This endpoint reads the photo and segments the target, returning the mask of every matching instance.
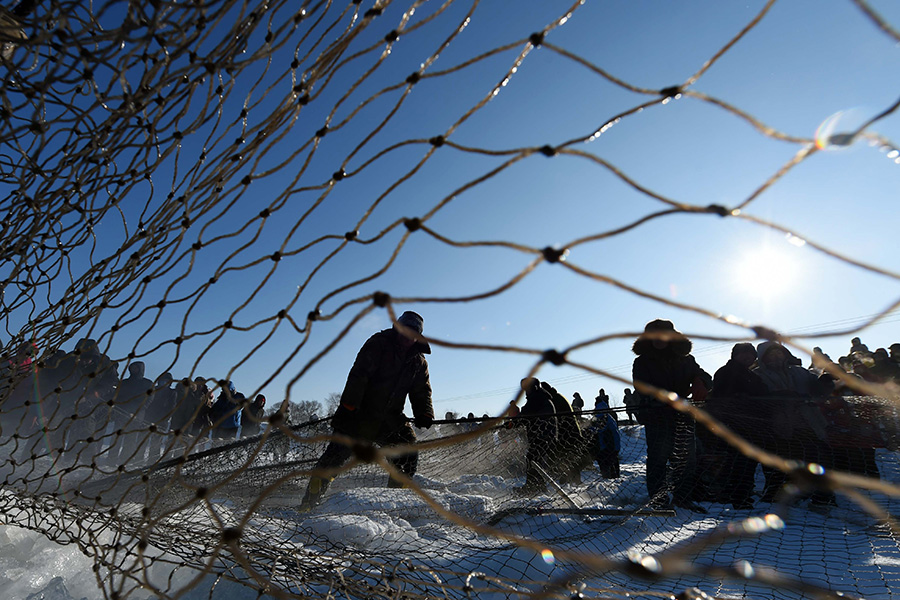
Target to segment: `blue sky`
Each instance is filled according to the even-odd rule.
[[[732,342],[698,338],[746,336],[743,329],[581,276],[561,264],[541,264],[506,292],[471,302],[433,302],[426,299],[461,298],[493,291],[523,271],[536,256],[506,247],[452,247],[420,231],[412,233],[385,274],[329,297],[330,292],[368,277],[387,263],[406,230],[401,226],[381,234],[399,219],[434,213],[425,226],[453,242],[503,242],[537,248],[568,247],[581,238],[611,231],[668,207],[625,184],[603,162],[654,193],[689,205],[738,207],[804,146],[764,135],[738,116],[689,94],[627,116],[593,140],[564,146],[581,154],[528,155],[474,186],[467,185],[504,164],[516,151],[586,138],[609,119],[657,97],[626,90],[547,47],[533,48],[493,99],[465,119],[461,118],[506,76],[530,35],[566,14],[572,2],[528,1],[476,4],[468,24],[411,88],[401,85],[463,21],[473,5],[456,2],[428,21],[442,5],[424,4],[409,21],[422,26],[400,37],[378,69],[355,88],[352,84],[375,63],[385,43],[311,85],[311,102],[274,126],[276,112],[296,100],[287,65],[296,49],[301,59],[313,44],[303,25],[266,62],[257,61],[230,80],[220,71],[225,92],[222,114],[186,135],[175,154],[156,167],[150,183],[136,182],[121,203],[125,219],[105,217],[97,257],[115,253],[128,240],[144,254],[173,247],[173,258],[136,302],[104,311],[95,325],[114,358],[147,353],[148,371],[220,377],[237,365],[232,378],[245,394],[262,388],[270,399],[319,400],[340,390],[357,350],[370,334],[390,324],[385,310],[369,312],[322,359],[317,356],[369,304],[355,301],[378,290],[413,300],[394,307],[419,311],[435,344],[430,363],[436,410],[499,414],[537,358],[530,353],[442,348],[443,343],[560,350],[604,335],[623,336],[576,351],[571,360],[629,378],[633,336],[653,318],[668,318],[695,339],[696,357],[710,373],[725,362]],[[628,232],[572,247],[566,263],[668,300],[783,331],[809,334],[851,327],[900,301],[898,280],[838,261],[747,219],[678,213],[650,221]],[[759,23],[688,88],[719,99],[789,136],[810,140],[829,117],[840,113],[836,132],[856,127],[896,102],[900,48],[850,1],[776,2]],[[887,271],[897,271],[896,199],[900,166],[884,151],[861,140],[846,148],[822,150],[795,167],[743,208],[743,214],[779,225],[816,244]],[[546,41],[634,86],[654,90],[684,83],[761,11],[765,3],[587,2],[546,35]],[[169,195],[186,194],[194,223],[177,245],[178,227],[165,238],[144,242],[130,238],[145,207],[171,211],[147,220],[164,225],[181,221]],[[589,399],[603,386],[618,400],[624,384],[569,367],[544,366],[537,376]],[[343,56],[369,47],[399,23],[404,6],[392,4],[360,32]],[[894,314],[859,335],[874,349],[900,340]],[[301,326],[315,307],[325,317],[305,333],[271,319],[283,308]],[[803,343],[820,346],[835,359],[849,350],[850,333]],[[900,117],[892,114],[867,129],[900,144]],[[900,7],[881,1],[871,6],[898,29]],[[207,178],[218,164],[229,170],[217,199]],[[415,169],[431,148],[426,140],[455,126],[448,140]],[[195,108],[217,81],[212,76],[194,89]],[[456,70],[460,64],[513,41],[512,48]],[[409,90],[391,119],[361,147],[361,143]],[[261,44],[264,27],[248,38],[246,61]],[[330,131],[313,147],[314,135],[334,110]],[[360,243],[341,246],[340,235],[358,228]],[[217,281],[188,309],[196,291],[217,272]],[[140,314],[140,318],[110,335],[108,328]],[[349,176],[329,184],[332,173],[343,167]],[[173,150],[179,145],[164,135],[160,148]],[[173,344],[157,344],[186,336],[178,354]],[[186,117],[168,128],[190,131]],[[247,331],[220,330],[226,320]],[[308,70],[320,47],[296,71]],[[264,258],[277,251],[284,255],[278,263]],[[273,29],[287,17],[274,11]],[[492,157],[466,148],[507,153]],[[337,6],[323,20],[337,19]]]

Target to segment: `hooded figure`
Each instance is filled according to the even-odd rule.
[[[659,507],[667,507],[669,503],[668,493],[672,492],[675,505],[696,508],[690,501],[695,485],[694,461],[695,455],[694,423],[693,419],[651,396],[643,393],[639,395],[638,422],[644,425],[647,448],[646,482],[651,503]],[[633,379],[637,390],[640,384],[648,384],[665,391],[676,393],[682,399],[704,396],[711,385],[711,378],[697,363],[691,354],[692,342],[675,328],[671,321],[658,319],[648,323],[633,345],[633,352],[637,355],[633,363]]]
[[[260,424],[265,418],[265,411],[266,397],[262,394],[258,394],[253,402],[248,407],[244,409],[244,416],[242,430],[242,437],[250,437],[260,434]]]
[[[797,365],[797,360],[786,347],[775,341],[766,341],[759,344],[757,348],[759,359],[753,370],[765,383],[770,396],[784,397],[773,406],[772,430],[775,436],[776,453],[788,458],[798,458],[806,462],[814,462],[830,468],[834,464],[831,450],[825,445],[827,421],[818,406],[805,399],[830,396],[834,388],[833,379],[826,372],[819,376]],[[763,467],[766,483],[763,500],[774,500],[778,491],[785,482],[785,475],[781,471]],[[813,502],[835,504],[833,493],[817,493],[813,495]]]
[[[753,370],[765,383],[768,393],[774,395],[813,397],[822,397],[830,395],[833,388],[833,380],[827,373],[819,376],[798,365],[797,360],[789,350],[781,344],[775,341],[764,341],[757,346],[758,361]]]
[[[371,336],[361,348],[350,371],[337,409],[332,419],[333,432],[380,445],[404,445],[416,443],[416,436],[404,411],[407,395],[410,400],[416,427],[429,428],[434,420],[431,385],[425,355],[431,352],[429,344],[421,337],[424,323],[421,315],[407,310],[397,320],[396,324]],[[316,469],[331,469],[341,465],[351,456],[352,448],[339,442],[331,442],[316,464]],[[301,505],[301,510],[307,510],[318,504],[331,480],[313,475]],[[389,459],[401,472],[410,477],[416,473],[418,453],[413,452]],[[389,479],[389,487],[401,487],[401,482]]]

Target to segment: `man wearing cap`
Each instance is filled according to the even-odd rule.
[[[335,433],[383,446],[412,444],[417,440],[414,431],[403,411],[407,395],[410,400],[416,427],[429,429],[434,419],[432,393],[425,354],[430,354],[430,346],[421,336],[423,329],[423,318],[415,312],[405,311],[393,327],[376,333],[367,340],[358,354],[341,395],[341,402],[332,419],[332,426]],[[345,463],[352,453],[351,447],[332,440],[316,464],[316,469],[333,469]],[[313,476],[302,502],[301,511],[311,509],[319,503],[331,481],[328,477]],[[411,476],[416,473],[418,455],[416,451],[389,459],[404,475]],[[391,478],[388,483],[389,487],[400,487],[402,483]]]

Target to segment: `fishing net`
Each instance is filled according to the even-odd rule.
[[[899,161],[900,150],[876,129],[895,114],[896,102],[847,131],[826,125],[815,139],[785,133],[729,101],[694,88],[777,10],[773,1],[723,26],[719,41],[680,83],[648,84],[659,74],[618,76],[614,59],[566,37],[567,28],[600,25],[591,4],[355,1],[24,2],[0,12],[2,212],[0,317],[6,332],[0,426],[3,522],[39,532],[90,556],[103,598],[216,596],[218,581],[237,583],[260,597],[288,598],[755,597],[894,596],[900,574],[900,538],[892,518],[898,493],[896,386],[855,381],[820,356],[815,362],[860,395],[826,398],[711,399],[692,403],[646,384],[639,391],[671,407],[679,422],[666,486],[691,475],[691,507],[654,504],[646,492],[646,427],[603,405],[540,417],[495,409],[486,417],[439,419],[410,445],[380,447],[333,434],[325,414],[291,415],[313,377],[330,368],[338,390],[359,344],[411,304],[445,315],[501,305],[523,288],[535,318],[558,310],[569,281],[586,282],[637,301],[686,310],[739,333],[706,340],[774,339],[805,351],[796,338],[649,290],[623,275],[575,260],[575,253],[636,231],[661,241],[693,218],[763,227],[814,249],[846,267],[896,282],[898,275],[843,250],[751,213],[755,202],[824,150],[869,142],[865,161]],[[645,119],[681,118],[672,105],[688,106],[710,120],[733,119],[747,136],[790,149],[741,199],[688,202],[671,199],[652,171],[633,176],[617,167],[618,141],[600,151],[608,133]],[[568,344],[536,329],[532,338],[472,343],[466,335],[426,335],[435,353],[464,351],[498,361],[525,356],[520,378],[553,364],[632,386],[629,376],[580,360],[576,351],[641,333],[618,323]],[[596,213],[583,214],[566,203],[578,178],[590,180],[606,199]],[[863,1],[845,5],[881,39],[900,42],[896,28]],[[316,463],[332,441],[350,447],[349,462],[324,472]],[[566,230],[545,230],[526,207],[571,213]],[[311,476],[335,479],[311,511],[300,506]],[[734,505],[735,472],[749,478],[756,493],[752,507]],[[887,297],[884,308],[851,331],[891,317],[900,303]],[[578,93],[555,89],[554,72],[580,79]],[[545,102],[517,112],[502,100],[536,96]],[[412,453],[417,454],[416,476],[407,479],[395,466]],[[533,187],[532,196],[508,198],[511,177]],[[505,402],[525,403],[516,381],[504,382]],[[553,268],[553,278],[530,288],[531,274]],[[262,389],[270,395],[266,412],[251,406]],[[757,499],[769,481],[777,481],[777,494]],[[550,423],[556,435],[534,452]],[[732,64],[754,79],[753,62]]]

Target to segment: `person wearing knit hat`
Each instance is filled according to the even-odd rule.
[[[332,418],[333,432],[364,442],[382,446],[415,444],[416,435],[404,411],[407,395],[413,412],[415,427],[430,428],[434,420],[432,393],[427,362],[424,355],[431,353],[430,345],[421,337],[424,330],[424,320],[420,314],[407,310],[398,317],[393,327],[376,333],[369,338],[360,350],[348,375],[338,408]],[[352,455],[352,447],[333,440],[317,462],[300,507],[300,511],[309,511],[320,503],[332,479],[327,472],[344,464]],[[404,475],[411,478],[417,470],[417,451],[388,459]],[[401,487],[402,482],[389,477],[388,487]]]
[[[690,500],[696,485],[694,420],[688,416],[676,410],[647,392],[640,392],[641,385],[649,385],[666,392],[673,392],[683,399],[701,396],[711,387],[712,379],[698,364],[690,353],[692,345],[689,339],[676,329],[670,320],[656,319],[646,324],[644,331],[635,342],[632,349],[637,356],[633,363],[633,381],[639,400],[637,414],[638,422],[644,426],[647,449],[646,483],[651,505],[660,508],[667,508],[672,504],[702,511]]]

